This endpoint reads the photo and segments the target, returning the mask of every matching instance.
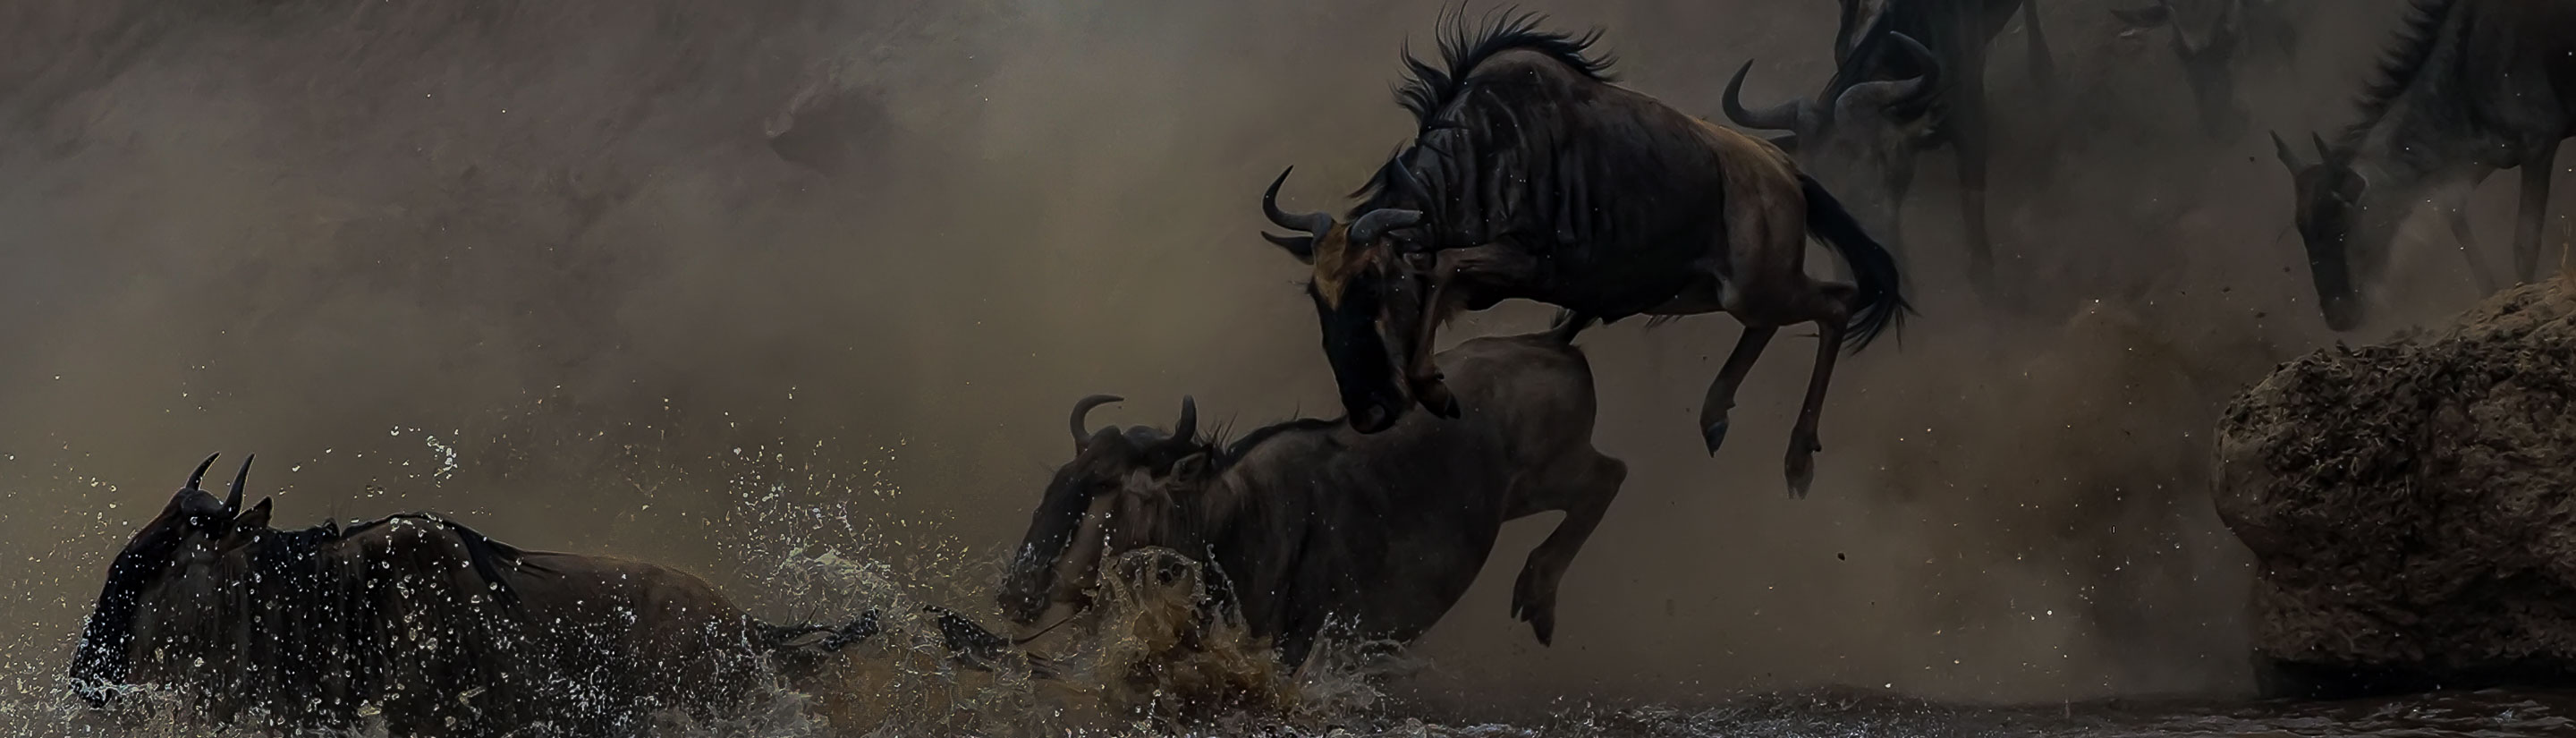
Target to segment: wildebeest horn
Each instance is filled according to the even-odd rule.
[[[232,483],[225,502],[225,510],[227,514],[240,514],[247,474],[255,457],[254,454],[247,457],[237,472],[236,478]]]
[[[1903,99],[1910,103],[1928,102],[1930,97],[1939,91],[1944,70],[1941,60],[1925,45],[1915,38],[1900,32],[1890,32],[1889,39],[1914,58],[1925,69],[1924,73],[1911,81],[1912,88],[1905,91]]]
[[[1355,245],[1370,244],[1386,231],[1415,225],[1422,220],[1423,212],[1419,210],[1384,208],[1364,214],[1352,224],[1348,233],[1348,240]]]
[[[202,477],[220,453],[208,456],[192,473],[183,489],[199,489]]]
[[[1192,442],[1196,437],[1196,413],[1194,399],[1187,395],[1182,398],[1180,416],[1173,429],[1173,438],[1179,442],[1186,443]]]
[[[1276,226],[1302,231],[1313,236],[1322,236],[1333,228],[1333,219],[1324,212],[1300,213],[1290,213],[1283,211],[1277,206],[1276,197],[1281,186],[1293,170],[1292,166],[1285,169],[1265,191],[1262,202],[1264,214]]]
[[[1086,450],[1090,434],[1086,429],[1087,413],[1100,405],[1124,401],[1122,397],[1111,395],[1092,395],[1079,400],[1073,407],[1070,420],[1070,427],[1077,454]]]
[[[1837,104],[1860,103],[1881,106],[1916,106],[1926,103],[1938,93],[1942,70],[1941,62],[1922,43],[1903,33],[1889,32],[1887,40],[1913,57],[1925,70],[1923,74],[1909,79],[1868,82],[1853,85],[1837,99]]]
[[[1726,87],[1722,99],[1722,111],[1736,125],[1757,129],[1797,131],[1805,118],[1804,100],[1795,100],[1758,111],[1750,111],[1742,105],[1740,98],[1741,87],[1753,62],[1749,59],[1737,71]]]
[[[2294,172],[2304,169],[2308,166],[2278,134],[2276,130],[2269,135],[2276,148],[2276,155],[2283,164]]]
[[[2311,131],[2312,143],[2318,153],[2320,163],[2330,164],[2340,166],[2345,162],[2338,151],[2333,147],[2319,134]]]

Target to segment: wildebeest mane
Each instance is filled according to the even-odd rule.
[[[1404,82],[1396,92],[1400,105],[1415,115],[1421,133],[1437,127],[1439,111],[1458,99],[1467,89],[1467,79],[1475,67],[1495,55],[1514,50],[1533,50],[1544,54],[1597,81],[1612,81],[1615,57],[1587,55],[1603,32],[1597,28],[1578,36],[1538,29],[1545,16],[1508,7],[1489,12],[1480,27],[1468,24],[1461,5],[1441,18],[1438,45],[1445,70],[1415,57],[1408,48],[1401,55],[1407,69]]]
[[[2344,131],[2340,145],[2348,148],[2379,121],[2398,97],[2415,81],[2438,47],[2440,29],[2458,4],[2456,0],[2414,0],[2406,20],[2380,58],[2378,67],[2355,101],[2358,119]]]
[[[1396,177],[1396,163],[1414,155],[1437,130],[1473,125],[1472,121],[1453,120],[1443,114],[1476,91],[1470,80],[1476,68],[1497,55],[1513,51],[1536,51],[1584,78],[1601,82],[1615,81],[1614,56],[1591,54],[1603,31],[1597,27],[1578,36],[1539,28],[1546,16],[1504,6],[1471,23],[1460,6],[1440,18],[1437,44],[1442,62],[1436,66],[1405,50],[1401,57],[1406,70],[1396,93],[1399,104],[1415,116],[1417,124],[1416,142],[1401,149],[1352,195],[1362,203],[1351,211],[1355,215],[1371,210],[1402,205],[1394,200],[1404,192]],[[1455,180],[1459,177],[1431,174],[1434,180]]]
[[[502,603],[516,603],[517,595],[500,573],[500,566],[505,563],[511,566],[542,570],[524,562],[524,551],[508,544],[496,541],[463,524],[425,513],[401,513],[377,520],[357,524],[332,538],[362,533],[366,530],[401,519],[419,520],[440,526],[457,536],[464,547],[477,574],[496,594]]]
[[[1230,442],[1212,436],[1208,441],[1209,447],[1221,449],[1220,453],[1214,454],[1217,468],[1221,469],[1243,458],[1260,445],[1289,432],[1323,430],[1328,430],[1345,423],[1343,418],[1322,419],[1316,418],[1300,418],[1276,423],[1253,430]]]

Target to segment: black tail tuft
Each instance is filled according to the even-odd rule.
[[[1865,232],[1836,199],[1810,176],[1800,173],[1799,178],[1806,205],[1806,222],[1810,233],[1828,244],[1850,265],[1856,283],[1857,293],[1844,343],[1848,350],[1855,352],[1865,347],[1883,333],[1899,328],[1904,317],[1913,311],[1900,293],[1901,276],[1893,256]]]

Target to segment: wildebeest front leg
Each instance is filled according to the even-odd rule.
[[[1457,291],[1452,287],[1457,274],[1454,262],[1445,255],[1438,260],[1431,278],[1432,287],[1407,360],[1405,371],[1408,388],[1422,407],[1440,417],[1455,418],[1460,415],[1459,405],[1453,393],[1446,388],[1444,378],[1431,358],[1437,329],[1453,308],[1452,301],[1457,300]]]
[[[1443,417],[1456,418],[1460,411],[1454,395],[1447,389],[1432,358],[1437,327],[1471,298],[1474,292],[1484,289],[1507,289],[1537,281],[1537,263],[1525,253],[1505,245],[1493,244],[1477,247],[1439,251],[1429,275],[1432,287],[1406,363],[1405,374],[1409,388],[1423,407]]]
[[[2036,89],[2045,94],[2054,91],[2056,74],[2052,58],[2042,30],[2039,0],[2025,0],[2022,11],[2027,31],[2027,48],[2029,56],[2030,72]]]
[[[1700,421],[1707,450],[1713,457],[1722,444],[1729,429],[1729,414],[1740,386],[1772,337],[1778,332],[1776,327],[1747,324],[1742,335],[1705,395]]]
[[[2514,252],[2517,278],[2526,284],[2537,278],[2542,235],[2559,141],[2552,140],[2537,145],[2521,163],[2522,183]]]
[[[1958,73],[1948,126],[1957,161],[1963,222],[1968,253],[1968,275],[1972,288],[1984,299],[1997,300],[2000,286],[1994,275],[1994,257],[1987,216],[1988,168],[1990,149],[1989,113],[1983,79],[1984,54],[1973,47]]]
[[[2456,188],[2444,198],[2440,206],[2450,229],[2467,264],[2470,277],[2482,296],[2492,294],[2500,288],[2496,278],[2487,266],[2477,245],[2467,215],[2469,200],[2474,190],[2475,179],[2468,184]]]

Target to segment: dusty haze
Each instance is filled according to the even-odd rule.
[[[278,494],[280,525],[435,509],[528,548],[627,553],[693,569],[774,616],[853,605],[764,597],[769,567],[795,546],[826,544],[911,568],[925,591],[980,611],[992,553],[1017,538],[1048,472],[1068,455],[1063,412],[1081,394],[1126,394],[1097,421],[1170,423],[1179,395],[1241,426],[1336,408],[1297,264],[1256,238],[1260,186],[1295,163],[1294,203],[1333,207],[1410,129],[1389,95],[1401,43],[1427,46],[1437,2],[610,1],[448,3],[26,1],[0,7],[0,395],[0,590],[0,656],[21,693],[52,690],[108,560],[205,452],[261,453],[255,489]],[[2121,39],[2100,6],[2052,0],[2043,17],[2064,78],[2053,98],[2031,89],[2017,21],[1996,49],[1998,245],[2031,304],[2012,313],[1979,306],[1961,287],[1948,155],[1921,168],[1906,264],[1922,313],[1902,335],[1844,363],[1827,414],[1815,497],[1787,500],[1779,463],[1812,352],[1783,341],[1754,373],[1725,452],[1706,458],[1691,418],[1737,328],[1718,316],[1647,332],[1633,322],[1587,333],[1604,400],[1600,445],[1634,470],[1620,500],[1567,578],[1556,647],[1543,650],[1505,614],[1510,576],[1551,519],[1512,525],[1483,582],[1420,647],[1436,666],[1413,685],[1463,714],[1514,713],[1564,700],[1653,701],[1822,684],[1882,685],[1938,698],[2018,701],[2244,688],[2238,622],[2246,558],[2208,512],[2206,435],[2221,401],[2284,358],[2333,340],[2315,317],[2288,219],[2289,185],[2260,130],[2336,126],[2401,3],[2371,0],[2313,26],[2295,68],[2250,67],[2256,132],[2224,146],[2202,142],[2163,36]],[[1712,117],[1727,74],[1753,57],[1752,102],[1813,90],[1829,74],[1830,2],[1534,2],[1560,29],[1606,26],[1626,84]],[[2445,237],[2410,246],[2374,335],[2464,307],[2473,296]],[[1519,304],[1470,319],[1448,338],[1538,327],[1544,311]],[[2482,197],[2477,224],[2501,267],[2506,176]]]

